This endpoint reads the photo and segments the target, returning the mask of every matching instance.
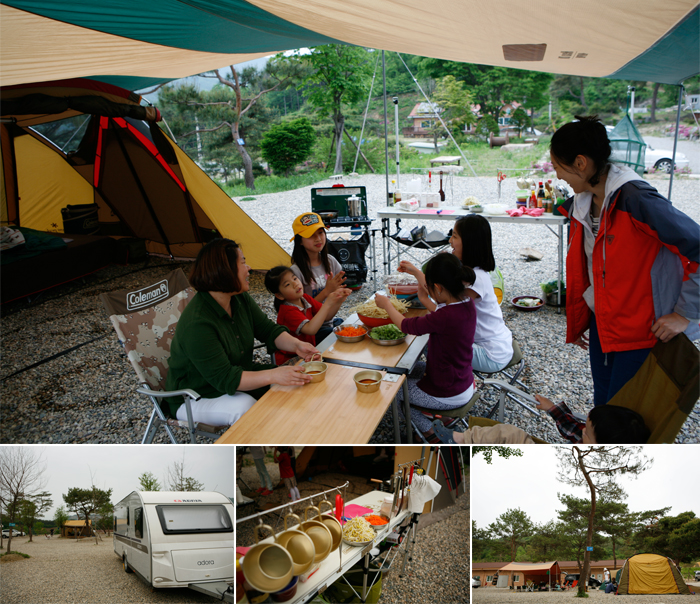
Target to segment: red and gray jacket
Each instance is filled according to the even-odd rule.
[[[700,226],[676,208],[645,180],[630,180],[612,193],[601,214],[599,230],[593,248],[592,265],[596,321],[603,353],[650,348],[657,342],[650,328],[658,318],[674,311],[691,321],[685,332],[691,340],[700,338]],[[591,311],[582,295],[590,285],[586,253],[584,249],[584,229],[589,227],[573,216],[573,196],[560,207],[571,219],[566,266],[567,276],[567,343],[575,342],[589,327]]]

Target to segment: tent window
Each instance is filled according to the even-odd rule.
[[[87,126],[91,117],[90,115],[79,115],[64,119],[32,126],[31,129],[39,134],[68,155],[77,151],[83,137],[87,131]]]

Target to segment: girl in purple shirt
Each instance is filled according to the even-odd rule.
[[[437,304],[436,310],[422,317],[405,318],[391,304],[388,297],[375,294],[376,305],[388,312],[389,317],[404,333],[416,335],[429,334],[426,371],[424,375],[417,383],[409,380],[409,391],[412,402],[419,406],[439,410],[447,410],[460,407],[470,401],[474,390],[472,368],[472,349],[476,324],[476,312],[473,301],[464,294],[465,287],[473,285],[476,273],[469,267],[463,265],[453,254],[439,254],[430,260],[425,267],[425,287],[428,294]],[[411,419],[430,442],[440,442],[434,434],[431,422],[418,411],[411,408]]]

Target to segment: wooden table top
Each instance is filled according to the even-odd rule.
[[[367,443],[405,380],[405,376],[400,376],[397,382],[382,382],[378,391],[370,394],[360,393],[355,386],[353,375],[362,369],[328,363],[325,381],[301,386],[285,386],[273,385],[263,397],[217,440],[216,444],[281,444],[285,443],[306,444]],[[381,347],[368,343],[376,348]]]

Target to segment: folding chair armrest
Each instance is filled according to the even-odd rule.
[[[158,398],[178,396],[184,396],[196,401],[200,400],[202,398],[199,394],[192,390],[188,389],[173,391],[158,391],[147,388],[137,388],[136,392],[149,396],[153,396]]]
[[[535,398],[516,387],[503,380],[500,380],[487,378],[483,380],[485,385],[491,385],[510,393],[535,405],[539,404]],[[534,413],[539,415],[539,410],[519,401],[527,408]]]

